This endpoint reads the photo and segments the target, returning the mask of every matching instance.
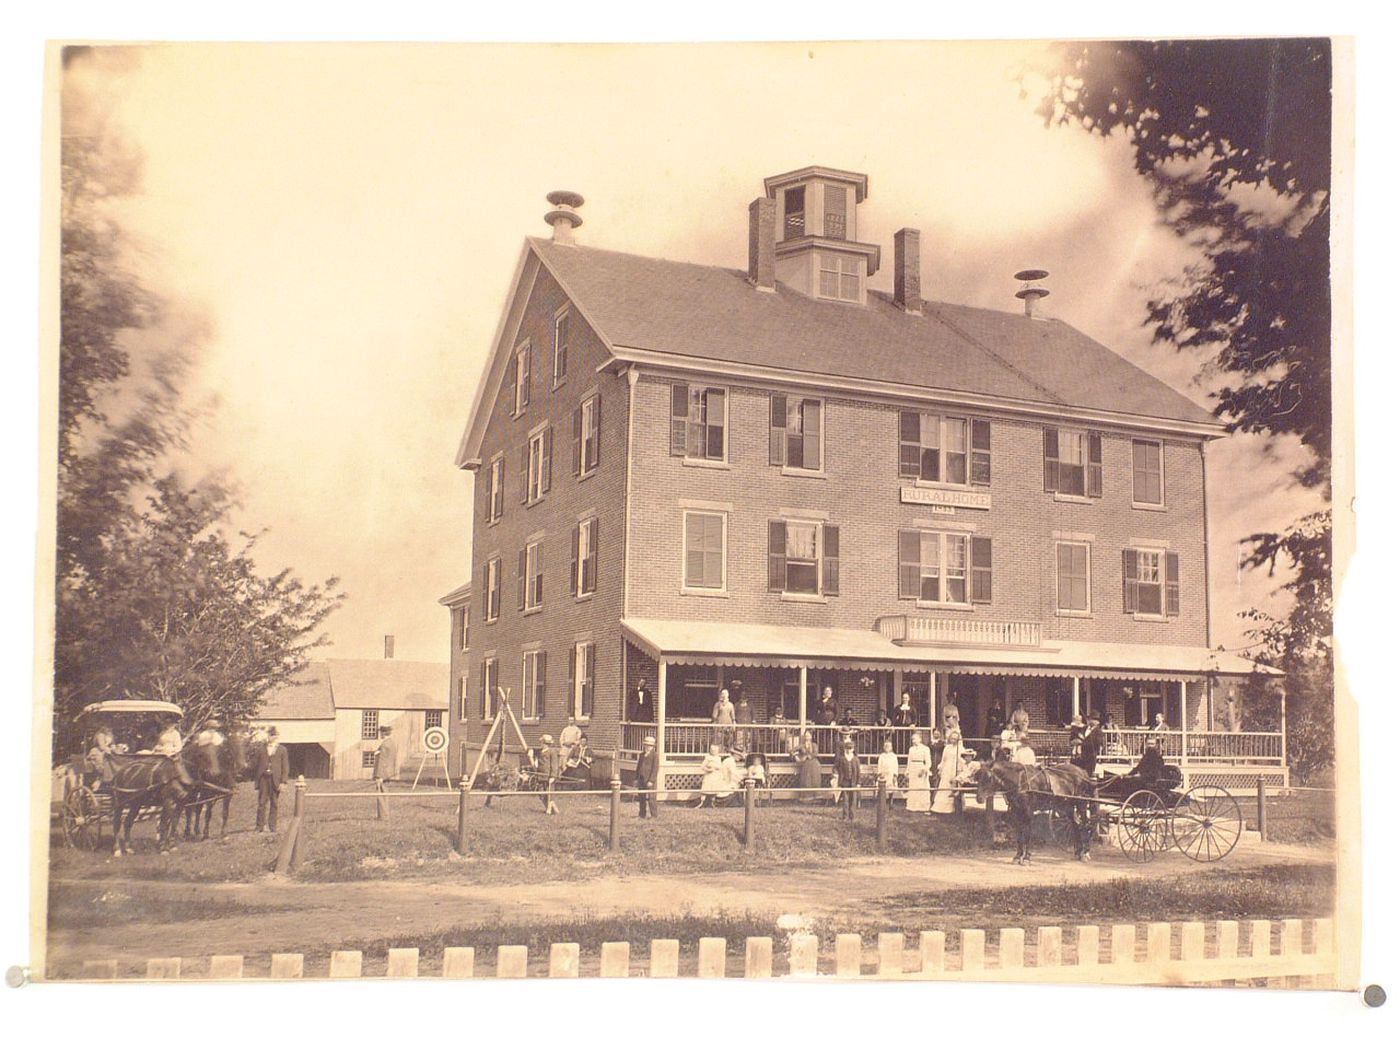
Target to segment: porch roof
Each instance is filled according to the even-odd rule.
[[[1241,677],[1257,670],[1269,675],[1281,672],[1230,653],[1197,647],[1048,640],[1039,648],[1007,649],[961,645],[899,645],[875,631],[629,618],[621,621],[625,635],[651,656],[682,664],[719,664],[743,667],[809,667],[862,669],[925,668],[933,672],[1154,679],[1202,678],[1209,674]]]

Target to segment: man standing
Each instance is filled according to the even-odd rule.
[[[654,710],[652,704],[652,696],[647,687],[645,680],[640,680],[633,698],[632,721],[642,723],[650,723],[654,721]]]
[[[555,745],[551,735],[545,734],[541,736],[538,750],[539,762],[539,774],[544,782],[545,788],[542,798],[547,815],[556,815],[559,811],[553,797],[554,788],[560,773],[561,766],[559,749]]]
[[[1079,742],[1077,753],[1071,759],[1072,763],[1082,769],[1091,778],[1095,775],[1097,760],[1103,745],[1103,734],[1099,717],[1091,716],[1087,723],[1087,728]]]
[[[842,818],[846,820],[854,820],[854,810],[857,804],[857,791],[848,789],[858,789],[861,778],[861,768],[853,740],[847,736],[842,747],[842,751],[835,759],[834,772],[838,787],[841,791]]]
[[[267,742],[258,749],[253,762],[254,779],[257,793],[256,832],[276,833],[278,798],[282,786],[288,778],[289,772],[287,752],[280,745],[275,727],[267,729]]]
[[[656,751],[656,739],[651,736],[646,736],[643,741],[644,747],[636,765],[635,782],[638,793],[639,818],[657,817],[656,797],[654,793],[657,785],[659,768],[659,757]]]
[[[387,782],[397,779],[399,770],[397,746],[392,737],[392,725],[385,725],[380,728],[380,745],[376,752],[373,772],[376,791],[380,796],[387,796]],[[377,811],[381,817],[387,812],[387,797],[382,797],[377,800]]]
[[[740,697],[735,704],[735,720],[738,725],[752,725],[754,720],[751,706],[748,700],[738,688],[739,684],[736,680],[732,685]]]
[[[894,724],[899,727],[913,727],[917,722],[917,714],[912,704],[911,695],[908,690],[904,690],[901,695],[901,702],[895,712]]]
[[[827,686],[823,689],[814,721],[818,726],[829,726],[835,724],[837,720],[837,716],[832,687]]]

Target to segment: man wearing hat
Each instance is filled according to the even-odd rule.
[[[253,763],[253,778],[257,793],[257,804],[255,828],[259,833],[266,829],[269,833],[276,833],[278,801],[281,788],[289,776],[288,756],[286,751],[279,743],[276,727],[272,727],[267,730],[267,743],[257,748]]]
[[[223,726],[222,720],[217,716],[212,716],[206,721],[195,739],[196,745],[202,747],[221,747],[225,742],[225,738],[222,732]]]
[[[553,797],[553,791],[560,772],[560,755],[551,734],[545,734],[540,737],[539,756],[539,772],[545,783],[545,790],[541,797],[545,805],[546,815],[556,815],[559,811]]]
[[[167,715],[162,721],[162,726],[156,742],[152,749],[155,753],[175,757],[183,750],[183,742],[179,729],[179,719],[172,715]]]
[[[649,735],[644,738],[642,753],[638,759],[635,775],[635,784],[638,792],[639,818],[657,817],[656,795],[653,793],[657,786],[659,767],[659,756],[656,750],[656,738]]]
[[[1099,717],[1092,715],[1087,719],[1087,727],[1082,737],[1078,742],[1077,752],[1071,757],[1071,763],[1079,767],[1091,778],[1095,775],[1097,760],[1103,745],[1103,730]]]
[[[834,767],[834,776],[838,789],[859,789],[861,778],[861,765],[855,751],[855,743],[853,737],[847,736],[843,741],[841,753],[836,756]],[[858,803],[856,790],[841,790],[842,819],[854,820],[854,810]]]

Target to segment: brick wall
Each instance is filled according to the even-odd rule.
[[[927,610],[936,617],[1039,621],[1047,638],[1198,646],[1206,643],[1204,513],[1199,444],[1188,440],[1165,443],[1166,507],[1159,512],[1132,508],[1131,435],[1105,431],[1103,439],[1103,497],[1083,503],[1061,502],[1042,490],[1042,426],[1014,419],[992,419],[992,485],[990,510],[959,510],[949,518],[900,501],[897,471],[897,406],[834,397],[825,399],[825,477],[790,477],[768,463],[768,389],[729,386],[729,470],[692,466],[668,454],[669,379],[645,376],[638,382],[634,426],[633,550],[630,615],[640,617],[870,629],[879,615],[922,612],[914,601],[897,599],[897,530],[958,522],[993,540],[993,602],[966,610]],[[841,593],[818,603],[788,601],[766,590],[766,522],[792,509],[824,512],[841,530]],[[1161,540],[1180,555],[1181,615],[1164,622],[1146,622],[1122,611],[1122,549],[1136,540]],[[700,500],[728,507],[727,597],[695,596],[680,593],[684,500]],[[1092,535],[1091,617],[1073,618],[1055,614],[1055,532]]]

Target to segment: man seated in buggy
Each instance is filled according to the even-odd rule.
[[[1126,798],[1137,790],[1151,790],[1164,795],[1181,784],[1180,770],[1167,765],[1161,752],[1159,739],[1149,736],[1144,743],[1144,751],[1139,761],[1128,773],[1113,779],[1107,784],[1114,797]]]

